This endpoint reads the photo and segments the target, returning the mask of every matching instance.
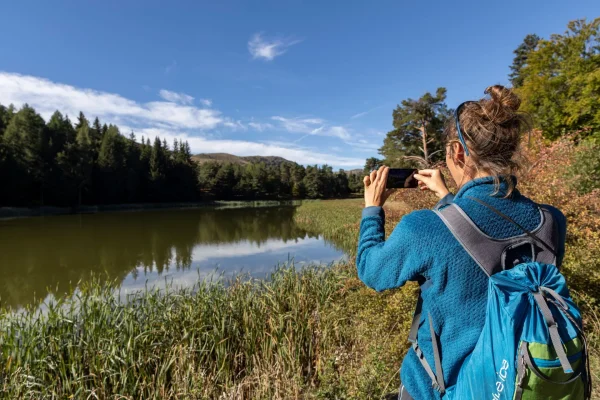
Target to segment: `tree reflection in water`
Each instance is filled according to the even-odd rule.
[[[273,251],[275,242],[294,244],[315,236],[297,227],[293,222],[294,207],[276,207],[227,209],[202,208],[191,210],[168,210],[45,217],[0,221],[0,271],[2,278],[0,289],[1,306],[17,308],[43,300],[48,293],[56,297],[62,295],[79,281],[86,282],[94,276],[117,282],[142,280],[149,275],[155,276],[188,269],[196,261],[200,267],[202,260],[213,262],[213,268],[228,257],[246,255],[244,246],[252,245],[254,253]],[[264,258],[269,270],[282,260]]]

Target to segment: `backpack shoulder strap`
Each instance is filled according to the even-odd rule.
[[[523,231],[524,235],[503,239],[495,239],[483,233],[458,205],[453,203],[442,209],[434,210],[461,245],[484,272],[489,276],[506,268],[512,267],[512,265],[505,265],[507,251],[518,246],[526,245],[530,247],[532,256],[537,261],[552,264],[556,264],[556,253],[557,241],[555,223],[550,212],[540,209],[541,225],[532,232],[527,230],[511,218],[484,202],[475,198],[469,198],[487,207],[497,214],[506,219]],[[535,246],[537,244],[542,246]]]
[[[499,255],[504,251],[505,245],[504,243],[493,241],[477,228],[473,222],[459,206],[454,203],[440,210],[434,210],[448,228],[453,235],[472,258],[485,273],[488,277],[501,270],[501,266],[498,261]]]

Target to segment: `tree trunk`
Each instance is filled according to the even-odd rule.
[[[424,157],[425,162],[428,167],[429,165],[429,156],[427,146],[428,143],[426,129],[426,122],[424,121],[423,120],[422,125],[419,129],[421,131],[422,135],[422,141],[423,145],[422,146]]]

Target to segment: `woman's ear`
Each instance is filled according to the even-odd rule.
[[[465,166],[465,156],[464,149],[461,143],[457,142],[453,142],[452,144],[453,148],[452,156],[452,160],[457,168],[462,170]]]

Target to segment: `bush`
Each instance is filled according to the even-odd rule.
[[[568,171],[568,175],[571,187],[581,195],[589,193],[595,189],[600,189],[600,135],[596,134],[580,143],[574,157],[574,162]]]

